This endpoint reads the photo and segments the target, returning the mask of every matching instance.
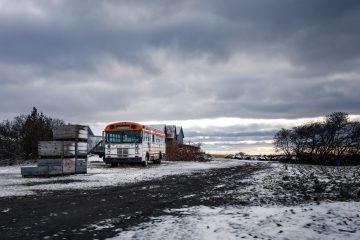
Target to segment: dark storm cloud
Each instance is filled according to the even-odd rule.
[[[199,1],[0,1],[0,110],[2,119],[30,110],[33,104],[45,112],[70,121],[81,122],[111,121],[122,119],[148,120],[212,118],[221,116],[259,118],[293,118],[319,116],[334,111],[345,111],[359,115],[360,65],[360,3],[356,1],[287,1],[279,0],[257,1],[251,0]]]

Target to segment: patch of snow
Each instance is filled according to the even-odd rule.
[[[132,166],[112,168],[102,162],[98,158],[94,157],[88,163],[88,174],[83,174],[71,175],[47,178],[22,178],[20,166],[12,166],[0,167],[0,197],[18,196],[31,195],[37,193],[34,191],[45,190],[84,189],[113,186],[159,178],[171,175],[188,174],[199,171],[204,171],[217,168],[226,168],[240,165],[249,164],[238,160],[230,160],[218,159],[208,162],[182,162],[164,161],[161,165],[150,164],[147,168],[139,166]]]
[[[360,236],[360,218],[359,213],[360,207],[360,203],[354,202],[331,202],[318,205],[314,204],[308,204],[295,207],[247,207],[243,208],[234,206],[228,207],[219,207],[213,208],[202,206],[180,209],[174,209],[169,211],[170,215],[154,218],[149,222],[141,224],[129,230],[120,232],[113,240],[122,239],[202,239],[210,240],[213,239],[238,239],[242,238],[275,239],[340,239],[358,240]]]
[[[360,192],[360,168],[357,166],[343,166],[339,167],[331,166],[319,166],[309,165],[291,164],[271,163],[267,169],[258,171],[253,175],[241,180],[241,183],[247,183],[245,188],[240,188],[226,194],[233,194],[240,200],[247,201],[251,201],[253,205],[260,205],[285,203],[291,205],[301,202],[308,201],[339,200],[359,200]]]
[[[103,162],[103,159],[101,158],[97,155],[89,155],[88,158],[88,162]]]
[[[195,194],[189,194],[191,195],[187,195],[182,197],[183,199],[190,198],[196,196]]]
[[[0,211],[0,212],[5,213],[9,212],[11,209],[10,208],[6,208],[1,210]]]
[[[101,221],[96,224],[92,224],[87,227],[82,229],[82,231],[97,231],[109,228],[113,228],[115,226],[112,224],[107,220],[102,220],[104,221]]]

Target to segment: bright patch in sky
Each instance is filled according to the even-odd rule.
[[[223,118],[174,121],[146,121],[141,123],[145,125],[160,124],[183,126],[185,137],[185,143],[191,142],[194,143],[201,143],[204,150],[211,153],[236,153],[241,151],[250,154],[269,154],[274,153],[274,150],[272,140],[274,133],[282,128],[289,128],[313,121],[323,121],[324,117],[292,119],[254,119],[232,118]],[[103,130],[108,123],[96,123],[94,124],[89,124],[95,133],[96,134],[101,135]],[[360,121],[360,115],[351,115],[349,120],[356,121]]]

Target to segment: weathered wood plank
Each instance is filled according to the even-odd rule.
[[[75,174],[75,159],[73,158],[67,158],[63,159],[63,174]]]
[[[85,159],[77,159],[75,163],[75,173],[87,173],[87,160]]]
[[[63,173],[62,169],[63,169],[61,165],[60,166],[56,165],[48,165],[48,174],[49,176],[56,175],[61,175]]]
[[[62,159],[40,159],[37,161],[37,165],[40,166],[50,166],[48,165],[62,166]]]
[[[38,152],[39,156],[43,157],[44,156],[75,156],[76,154],[75,150],[77,149],[77,155],[86,155],[88,150],[88,147],[86,142],[64,141],[40,141],[38,145]]]
[[[53,130],[53,137],[55,140],[68,139],[79,139],[79,138],[83,139],[87,139],[88,137],[88,128],[87,126],[75,125],[66,125],[64,126],[60,126],[54,129]]]
[[[48,174],[48,167],[46,166],[33,166],[31,167],[22,167],[21,170],[21,175],[24,177],[28,177],[43,176],[47,176]]]

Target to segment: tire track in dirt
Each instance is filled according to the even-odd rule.
[[[122,186],[110,187],[100,189],[42,192],[35,196],[8,198],[0,198],[0,205],[5,209],[11,209],[7,212],[0,213],[0,230],[2,239],[101,239],[114,236],[119,231],[149,220],[153,217],[169,214],[167,209],[202,205],[209,206],[217,206],[231,204],[247,204],[227,193],[248,185],[249,183],[242,183],[241,180],[252,175],[257,171],[266,168],[266,164],[248,164],[234,167],[210,170],[189,174],[169,176],[159,179],[135,183]]]

